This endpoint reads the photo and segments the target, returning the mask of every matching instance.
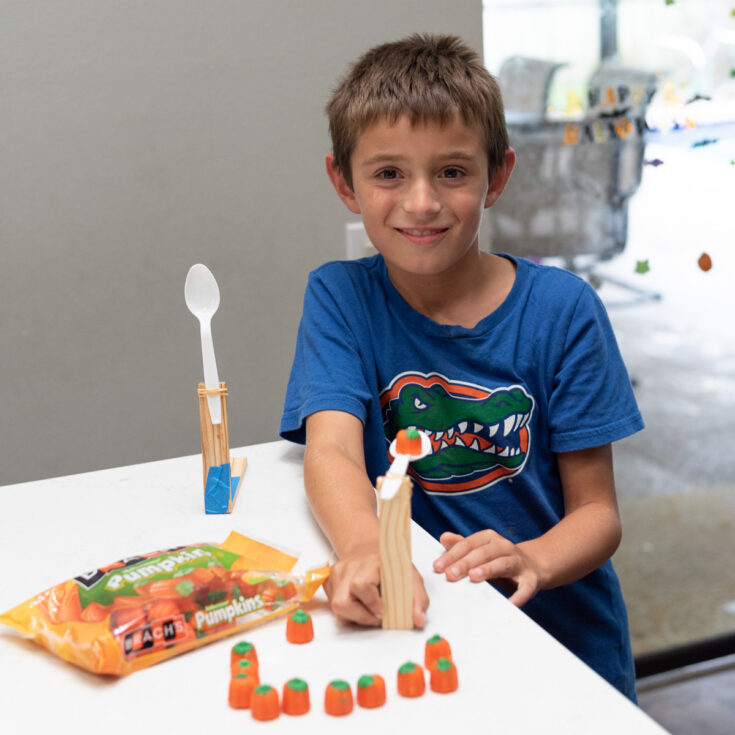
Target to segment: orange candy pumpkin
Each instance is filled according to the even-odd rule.
[[[243,658],[239,660],[233,665],[231,665],[231,674],[234,676],[238,674],[246,674],[258,677],[259,673],[259,665],[251,660]]]
[[[257,652],[253,644],[247,641],[240,641],[231,648],[231,666],[236,667],[238,662],[242,659],[246,659],[258,664]]]
[[[380,675],[374,674],[361,676],[357,684],[357,701],[360,706],[364,708],[376,708],[385,704],[386,700],[386,691],[384,679]]]
[[[396,454],[416,456],[421,455],[422,451],[422,442],[420,433],[415,429],[402,429],[397,432],[396,439]]]
[[[352,712],[354,706],[352,692],[348,683],[343,680],[334,680],[326,687],[324,704],[326,713],[335,716],[343,716]]]
[[[402,696],[411,698],[422,696],[425,692],[426,685],[423,668],[419,665],[412,662],[407,662],[400,667],[398,671],[397,682],[398,693]]]
[[[250,702],[251,713],[253,718],[260,721],[267,721],[275,719],[280,715],[280,709],[278,695],[277,691],[272,687],[268,685],[259,685],[253,690]]]
[[[451,649],[448,641],[439,635],[434,635],[426,641],[425,648],[425,656],[424,660],[425,666],[430,670],[439,658],[443,658],[452,659]]]
[[[441,657],[437,660],[430,674],[430,687],[432,691],[440,693],[447,693],[455,691],[458,687],[458,682],[457,669],[453,662],[449,659]]]
[[[313,623],[310,615],[301,609],[298,609],[287,617],[286,637],[289,642],[296,644],[301,644],[309,642],[314,639]]]
[[[285,714],[295,716],[307,713],[310,709],[310,702],[308,685],[304,680],[297,678],[293,678],[284,684],[282,699],[282,709]]]
[[[253,692],[259,684],[258,677],[244,673],[237,673],[231,680],[229,689],[228,700],[231,707],[238,709],[245,709],[250,707]]]

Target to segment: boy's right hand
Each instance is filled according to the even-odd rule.
[[[368,626],[377,626],[381,624],[382,612],[382,600],[380,596],[380,574],[379,555],[375,553],[365,553],[347,557],[337,562],[332,566],[324,587],[334,614],[339,621],[345,623],[356,623]],[[413,618],[415,627],[422,629],[426,621],[425,615],[429,602],[421,576],[414,566],[413,571]]]
[[[336,410],[323,410],[309,415],[306,420],[306,450],[304,460],[304,476],[306,493],[315,517],[340,559],[332,568],[324,586],[333,612],[340,621],[375,626],[381,624],[382,602],[380,595],[379,540],[379,524],[375,491],[367,475],[365,465],[362,421],[353,414]],[[423,628],[429,602],[421,576],[413,569],[413,618],[415,627]]]

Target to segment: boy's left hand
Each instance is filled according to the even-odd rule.
[[[541,571],[536,562],[521,548],[494,531],[488,529],[473,534],[467,537],[449,532],[443,533],[439,540],[447,551],[434,561],[434,570],[439,573],[444,572],[448,581],[457,581],[467,576],[471,582],[494,581],[504,588],[509,581],[515,590],[509,598],[510,602],[520,607],[530,600],[541,588]]]

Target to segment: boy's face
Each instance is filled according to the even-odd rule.
[[[404,275],[427,276],[444,273],[465,260],[478,249],[478,235],[483,209],[490,206],[499,196],[512,169],[514,153],[510,151],[506,166],[489,181],[487,156],[480,134],[457,117],[444,127],[432,122],[414,126],[402,115],[394,125],[383,119],[361,132],[351,159],[353,187],[347,185],[332,156],[327,156],[327,170],[336,190],[351,212],[361,214],[369,239],[385,259],[390,271]]]

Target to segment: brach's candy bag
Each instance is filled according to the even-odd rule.
[[[81,575],[50,588],[0,616],[0,622],[11,626],[65,660],[96,673],[122,675],[148,666],[293,610],[312,597],[328,575],[328,566],[301,574],[290,574],[297,559],[267,545],[233,532],[223,544],[197,544],[131,557]]]

